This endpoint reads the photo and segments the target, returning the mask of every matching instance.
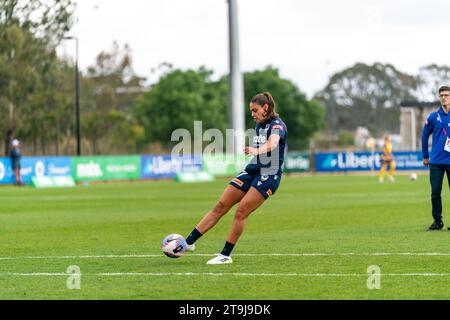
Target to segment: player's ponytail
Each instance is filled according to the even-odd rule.
[[[274,99],[270,92],[263,92],[265,93],[260,93],[256,95],[252,98],[251,103],[255,103],[261,106],[268,105],[267,114],[267,119],[273,119],[279,116],[276,112],[276,104]]]

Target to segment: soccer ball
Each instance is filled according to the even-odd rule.
[[[412,181],[416,181],[418,178],[418,177],[417,173],[412,173],[410,176],[410,180]]]
[[[163,239],[161,248],[164,254],[168,257],[173,258],[177,258],[181,257],[186,250],[187,246],[187,245],[186,241],[184,237],[178,234],[170,234]]]

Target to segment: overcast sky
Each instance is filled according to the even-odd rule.
[[[271,65],[279,69],[281,76],[291,80],[310,98],[326,85],[328,76],[358,62],[371,63],[376,62],[391,63],[399,69],[415,75],[419,68],[432,63],[448,64],[450,43],[449,35],[450,27],[449,16],[450,2],[442,0],[290,0],[238,0],[241,59],[242,71],[252,71]],[[128,43],[132,50],[135,72],[154,83],[156,75],[150,71],[164,62],[171,62],[177,69],[197,68],[202,65],[215,71],[215,78],[228,73],[228,13],[226,0],[79,0],[76,14],[77,22],[71,33],[80,39],[80,64],[83,69],[94,64],[96,55],[103,50],[109,50],[114,40],[122,44]],[[68,55],[72,54],[72,44],[66,42],[60,49]]]

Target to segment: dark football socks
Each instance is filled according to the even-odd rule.
[[[190,245],[194,244],[202,235],[195,227],[194,229],[191,233],[186,239],[187,244]]]
[[[233,251],[235,244],[233,244],[227,241],[222,252],[221,253],[221,254],[226,256],[230,256],[232,251]]]

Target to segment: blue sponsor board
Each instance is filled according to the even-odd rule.
[[[395,161],[397,170],[429,170],[429,168],[423,165],[423,156],[421,152],[394,152]]]
[[[339,153],[319,153],[315,155],[316,171],[319,172],[337,172],[362,171],[379,170],[382,164],[381,153],[377,152],[373,153],[367,152],[341,152]],[[422,152],[395,152],[393,153],[396,164],[396,170],[428,170],[423,164]]]
[[[197,156],[193,156],[173,157],[170,155],[163,155],[159,156],[141,156],[141,179],[174,179],[178,173],[187,172],[200,172],[202,169],[201,158]]]
[[[12,172],[11,162],[9,158],[0,158],[0,184],[10,184],[15,182],[15,179],[13,171]]]
[[[26,184],[31,182],[32,177],[41,177],[46,176],[50,177],[65,176],[71,176],[71,157],[23,157],[21,161],[21,176],[22,182]],[[9,158],[0,158],[0,184],[8,184],[15,183],[15,177],[11,166],[11,162]]]

